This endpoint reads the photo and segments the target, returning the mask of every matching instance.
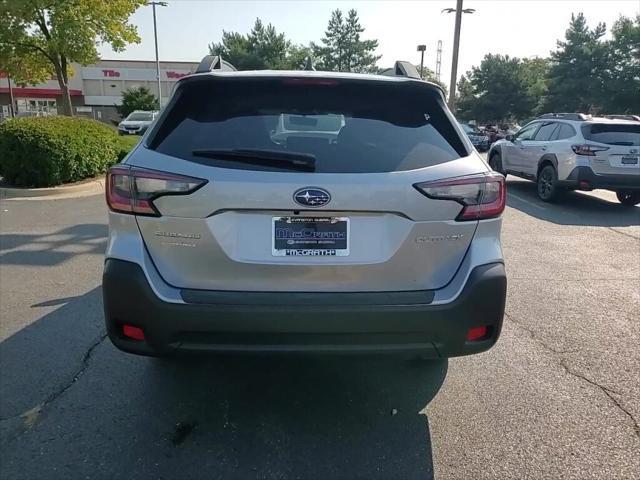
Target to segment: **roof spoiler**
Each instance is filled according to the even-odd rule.
[[[206,55],[202,60],[196,69],[195,73],[207,73],[215,70],[228,71],[237,71],[237,69],[230,63],[222,59],[221,55]]]
[[[394,67],[384,70],[379,74],[389,76],[400,76],[417,79],[421,79],[420,75],[416,67],[411,63],[407,61],[396,61]]]

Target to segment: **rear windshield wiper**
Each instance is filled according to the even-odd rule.
[[[312,154],[288,152],[273,150],[249,149],[197,149],[192,151],[192,155],[221,160],[234,161],[258,165],[270,165],[285,168],[307,171],[314,171],[316,158]]]

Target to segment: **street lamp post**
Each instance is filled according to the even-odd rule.
[[[451,8],[443,9],[442,12],[451,13],[456,13],[455,21],[454,40],[452,60],[451,76],[449,94],[449,108],[454,112],[455,104],[455,99],[459,50],[460,36],[462,13],[474,13],[476,9],[463,9],[463,0],[457,0],[457,5],[455,9]]]
[[[424,80],[423,68],[424,62],[424,53],[426,49],[426,45],[418,45],[417,47],[417,51],[421,52],[420,74],[421,79]]]
[[[160,67],[158,49],[157,29],[156,14],[156,6],[167,6],[167,2],[163,1],[148,1],[146,5],[151,5],[153,10],[153,17],[154,35],[155,45],[156,67],[156,71],[158,91],[158,102],[160,109],[162,105],[161,90],[161,86]]]

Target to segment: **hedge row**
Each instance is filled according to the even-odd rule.
[[[124,142],[111,127],[93,120],[59,116],[37,117],[11,119],[0,124],[0,175],[11,185],[21,187],[48,187],[82,180],[100,175],[124,157],[131,147],[130,142]]]

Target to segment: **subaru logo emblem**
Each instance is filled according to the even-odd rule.
[[[307,207],[320,207],[326,205],[330,202],[331,198],[330,193],[323,189],[312,187],[308,187],[297,190],[292,197],[297,204]]]

